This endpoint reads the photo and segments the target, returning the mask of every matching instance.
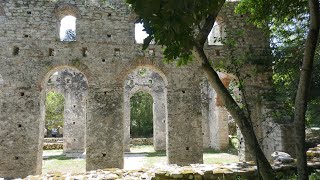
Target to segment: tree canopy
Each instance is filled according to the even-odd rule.
[[[319,66],[319,61],[314,62],[319,56],[319,48],[317,49],[318,43],[320,24],[319,0],[310,0],[288,1],[272,0],[268,1],[260,0],[255,1],[251,0],[242,0],[238,9],[239,12],[250,14],[250,20],[256,24],[264,24],[268,26],[273,37],[275,60],[275,74],[274,78],[278,86],[278,90],[282,90],[282,94],[287,94],[285,101],[289,108],[289,114],[293,114],[294,123],[296,153],[299,179],[308,179],[307,164],[305,149],[305,129],[308,100],[309,102],[309,114],[318,114],[313,112],[317,109],[313,107],[319,107],[318,102],[319,97],[314,94],[310,94],[310,88],[317,86],[319,80],[317,80],[319,71],[312,72],[315,66]],[[281,85],[285,86],[282,89]]]
[[[203,19],[207,18],[207,15],[213,12],[217,12],[219,8],[223,5],[224,1],[200,0],[202,1],[186,0],[174,0],[176,1],[168,0],[127,0],[133,10],[139,15],[136,22],[144,24],[144,31],[146,31],[149,36],[144,41],[144,49],[148,47],[152,40],[154,40],[156,44],[161,45],[165,47],[164,54],[168,62],[169,61],[177,60],[178,65],[185,64],[191,60],[193,46],[198,42],[195,38],[199,31],[198,26],[203,23]],[[214,19],[212,19],[213,23]]]

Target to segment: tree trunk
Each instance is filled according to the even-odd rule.
[[[270,180],[275,179],[275,175],[273,170],[271,166],[265,156],[259,144],[253,129],[252,124],[249,119],[245,115],[245,114],[234,100],[226,88],[221,81],[217,73],[210,64],[208,59],[204,52],[203,47],[195,47],[193,52],[196,57],[196,59],[200,61],[203,70],[207,77],[210,84],[214,89],[218,95],[219,95],[225,106],[234,119],[238,126],[244,138],[250,152],[255,158],[256,156],[257,165],[259,168],[258,170],[263,179]]]
[[[312,70],[315,52],[317,46],[317,42],[319,34],[319,25],[320,21],[319,12],[319,0],[309,0],[310,21],[309,30],[305,46],[303,62],[301,69],[299,83],[297,92],[295,100],[294,125],[295,129],[295,134],[296,144],[295,142],[296,150],[297,163],[298,175],[298,179],[303,180],[308,180],[307,163],[305,148],[305,115],[307,107],[308,96],[310,89]]]

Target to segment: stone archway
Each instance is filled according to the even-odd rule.
[[[153,98],[153,132],[154,150],[166,150],[166,127],[167,117],[166,87],[165,82],[161,75],[149,68],[142,67],[137,69],[130,74],[125,82],[124,87],[124,143],[125,151],[131,151],[129,146],[130,142],[130,99],[136,92],[143,91],[148,92]],[[141,75],[141,71],[145,71],[143,75]]]
[[[87,80],[85,76],[79,71],[75,69],[71,68],[66,68],[60,71],[56,71],[50,78],[47,84],[46,88],[46,92],[51,91],[55,91],[60,93],[64,95],[65,101],[64,116],[63,137],[63,149],[64,154],[81,153],[85,153],[85,139],[86,117],[86,102],[88,87]]]
[[[41,83],[42,87],[41,97],[40,104],[40,108],[41,116],[39,122],[40,122],[39,131],[39,147],[37,168],[38,172],[41,172],[42,166],[42,151],[44,133],[45,111],[45,105],[46,93],[50,91],[55,91],[60,93],[64,95],[65,101],[64,113],[63,138],[63,153],[68,156],[72,156],[76,153],[84,153],[86,145],[86,131],[87,127],[86,122],[87,121],[86,116],[87,106],[86,101],[88,93],[88,81],[86,75],[76,68],[69,66],[60,66],[51,70],[46,74]]]

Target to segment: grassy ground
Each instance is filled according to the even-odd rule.
[[[43,166],[42,173],[44,174],[48,172],[67,172],[78,173],[85,172],[85,159],[75,158],[65,157],[67,156],[62,155],[63,151],[61,150],[45,150],[43,156],[44,154]]]
[[[153,146],[135,146],[131,148],[131,152],[125,154],[125,169],[149,168],[154,166],[166,164],[166,155],[165,151],[154,151]],[[85,159],[77,158],[72,158],[62,155],[62,150],[45,150],[43,156],[44,154],[43,167],[43,174],[50,172],[59,172],[78,173],[85,172]],[[221,151],[207,150],[204,151],[204,164],[220,163],[224,163],[237,162],[238,158],[236,154],[236,150],[232,149],[232,150]]]

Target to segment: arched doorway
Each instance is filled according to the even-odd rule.
[[[166,95],[167,91],[166,87],[165,82],[161,75],[150,68],[146,67],[139,67],[134,71],[130,74],[129,74],[124,86],[124,146],[126,151],[130,151],[129,144],[130,146],[130,114],[131,110],[130,105],[130,99],[138,92],[148,92],[153,99],[153,109],[152,107],[153,115],[153,144],[155,150],[166,150],[166,133],[167,111],[167,104]]]
[[[75,160],[78,168],[69,170],[70,169],[65,168],[63,164],[55,167],[62,168],[58,171],[65,172],[85,172],[85,159],[86,123],[86,102],[88,91],[88,81],[84,74],[75,68],[67,67],[60,67],[47,73],[46,77],[43,81],[43,85],[41,105],[41,111],[42,117],[40,123],[44,130],[43,132],[51,130],[51,132],[56,131],[54,136],[57,136],[46,142],[47,138],[43,141],[46,148],[46,143],[56,143],[58,148],[62,144],[64,150],[58,150],[53,154],[49,151],[44,151],[43,156],[44,160],[48,159],[58,161],[62,159],[71,159],[76,158]],[[64,99],[63,111],[60,118],[62,118],[63,123],[50,129],[44,129],[48,117],[46,105],[48,105],[48,97],[53,91],[56,94],[60,94]],[[52,170],[47,167],[49,163],[44,163],[43,171],[47,172]],[[40,134],[40,138],[44,138],[44,134]],[[57,163],[63,163],[62,161]],[[69,166],[66,163],[65,166]],[[58,169],[54,169],[55,172]]]

